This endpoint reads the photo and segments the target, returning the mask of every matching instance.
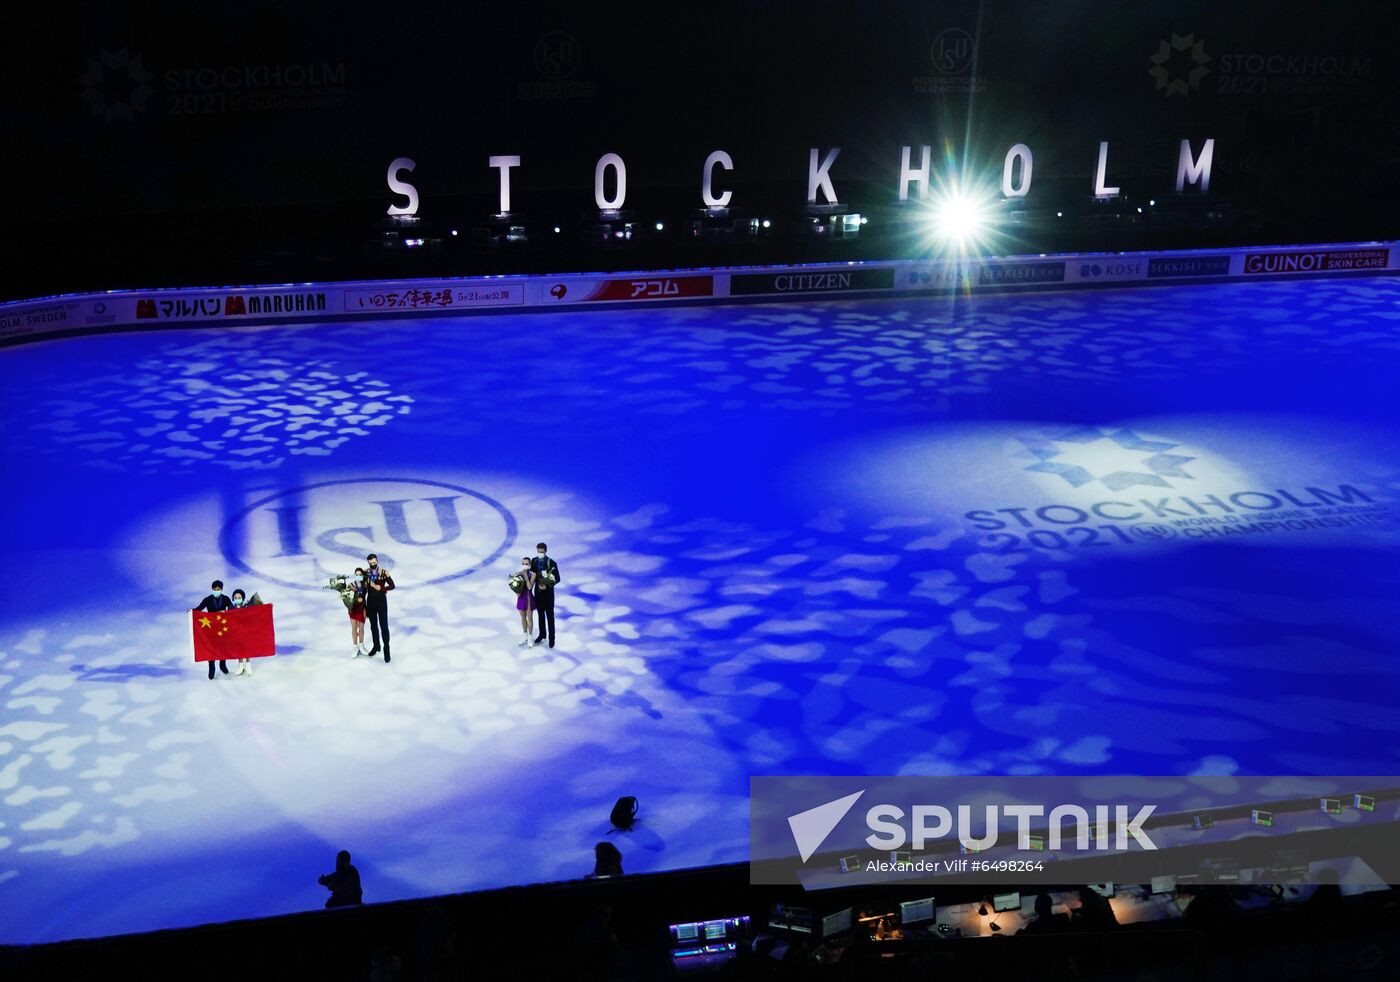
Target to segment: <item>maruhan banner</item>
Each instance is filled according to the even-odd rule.
[[[754,884],[801,884],[811,890],[867,883],[1048,884],[1103,882],[1145,883],[1162,876],[1182,882],[1393,882],[1400,869],[1400,777],[1272,777],[994,776],[942,777],[787,777],[751,777],[751,859]]]

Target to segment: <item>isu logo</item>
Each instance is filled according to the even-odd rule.
[[[973,60],[975,47],[973,38],[967,31],[956,28],[950,28],[941,32],[934,40],[930,50],[930,58],[934,71],[941,75],[960,75],[969,68]]]
[[[555,31],[542,36],[536,44],[534,51],[534,63],[537,70],[545,79],[555,81],[567,78],[575,72],[581,63],[581,51],[578,41],[571,35],[565,32]]]
[[[349,572],[373,551],[383,565],[401,575],[404,584],[433,584],[464,576],[492,564],[517,537],[515,517],[500,503],[478,491],[435,481],[385,478],[331,481],[283,491],[254,502],[224,525],[220,545],[226,561],[264,581],[300,589],[320,589],[331,574]]]

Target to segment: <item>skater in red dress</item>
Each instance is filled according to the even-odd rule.
[[[365,597],[367,588],[365,584],[365,571],[361,568],[357,568],[349,584],[354,594],[353,600],[348,608],[348,613],[351,625],[353,652],[352,657],[358,657],[365,654],[362,647],[364,639],[365,621]]]

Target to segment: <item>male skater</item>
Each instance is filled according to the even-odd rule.
[[[221,580],[214,580],[211,585],[211,594],[205,597],[194,610],[199,611],[220,612],[230,609],[233,605],[232,599],[222,593],[224,584]],[[210,659],[208,674],[210,680],[215,679],[215,661]],[[217,665],[224,675],[228,674],[226,661],[220,660]]]
[[[539,541],[536,548],[538,553],[532,563],[532,567],[536,574],[534,598],[539,620],[539,636],[535,638],[535,643],[544,642],[547,632],[549,648],[554,648],[555,641],[554,587],[560,580],[558,563],[547,555],[547,544]]]
[[[379,568],[377,554],[370,554],[366,557],[368,566],[366,576],[368,589],[365,600],[365,614],[371,625],[373,648],[368,654],[371,658],[380,652],[382,631],[383,654],[385,663],[391,662],[388,617],[387,593],[395,588],[394,581],[387,571]]]

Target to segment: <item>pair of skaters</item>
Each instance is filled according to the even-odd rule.
[[[220,580],[216,580],[211,583],[211,593],[202,600],[194,610],[199,611],[220,612],[247,606],[246,594],[240,589],[235,589],[231,595],[224,595],[223,591],[224,583]],[[252,676],[251,659],[238,659],[236,675]],[[212,681],[215,677],[215,660],[209,660],[208,678]],[[226,660],[219,660],[217,664],[220,671],[225,675],[229,675]]]
[[[547,640],[551,649],[555,644],[554,587],[560,580],[559,566],[547,553],[547,543],[541,542],[536,545],[536,557],[522,557],[522,568],[508,578],[508,583],[517,595],[516,609],[519,614],[524,637],[518,646],[532,647]],[[539,634],[535,637],[532,625],[534,612],[539,611]]]
[[[353,594],[348,606],[348,615],[351,623],[352,645],[352,657],[357,658],[364,655],[372,658],[381,652],[381,632],[382,636],[382,651],[385,663],[391,662],[387,593],[395,589],[395,583],[387,570],[379,566],[377,554],[369,554],[366,558],[367,566],[356,568],[348,586]],[[367,652],[363,649],[365,620],[369,618],[374,646]]]

